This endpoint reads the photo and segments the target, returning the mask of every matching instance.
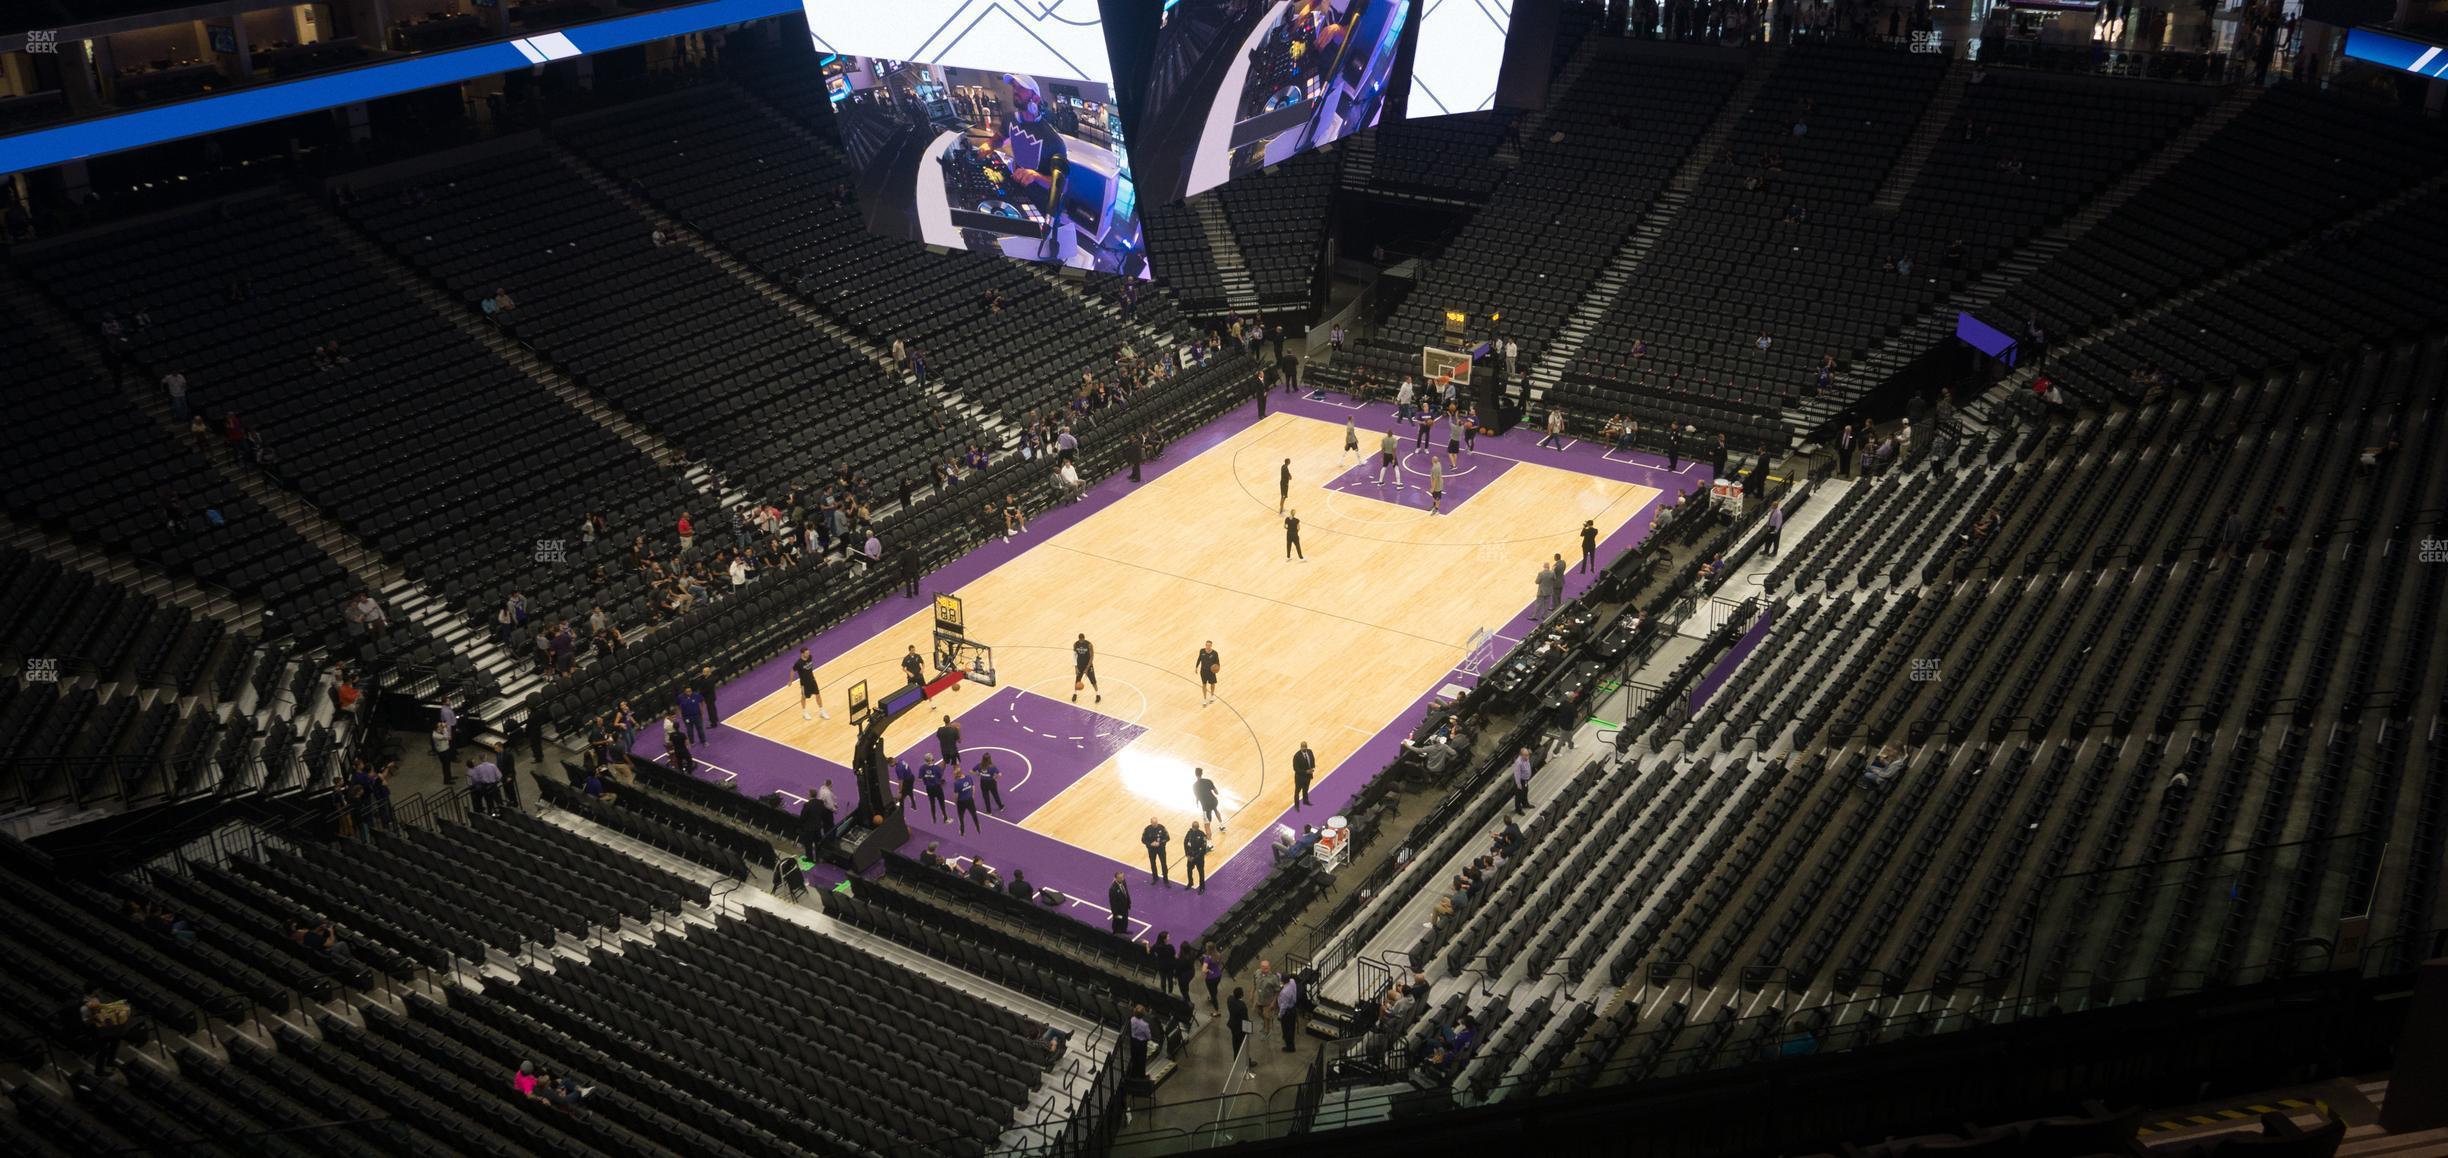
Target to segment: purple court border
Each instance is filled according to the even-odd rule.
[[[1171,889],[1151,884],[1146,864],[1126,864],[1001,820],[964,835],[931,819],[921,799],[907,810],[911,853],[933,841],[949,859],[982,858],[1007,875],[1016,866],[1040,887],[1055,887],[1074,899],[1060,910],[1101,928],[1107,924],[1106,889],[1116,871],[1123,872],[1133,894],[1130,935],[1145,940],[1161,929],[1182,941],[1206,931],[1231,903],[1261,883],[1274,867],[1267,838],[1254,839],[1227,860],[1211,862],[1206,893],[1181,888],[1180,825],[1173,823]],[[1658,489],[1661,493],[1600,543],[1599,558],[1609,558],[1642,540],[1658,513],[1705,483],[1707,464],[1687,462],[1670,472],[1661,457],[1640,452],[1617,453],[1601,444],[1578,440],[1558,449],[1538,446],[1544,433],[1525,425],[1502,435],[1482,432],[1471,458],[1551,466]],[[839,763],[732,727],[719,727],[692,750],[710,780],[734,782],[750,796],[779,790],[796,802],[828,776],[845,800],[855,795],[854,777]],[[1263,818],[1235,815],[1226,824],[1299,825],[1339,815],[1371,778],[1394,761],[1412,725],[1444,686],[1475,687],[1476,677],[1457,669],[1438,680],[1334,769],[1323,769],[1309,806]],[[1044,511],[1014,540],[992,540],[927,575],[929,591],[956,591],[1051,537],[1099,513],[1141,485],[1119,472],[1089,487],[1081,501]],[[919,599],[888,597],[804,642],[820,667],[927,606]],[[1151,481],[1267,419],[1247,403],[1175,441],[1141,473]],[[1380,431],[1395,423],[1391,403],[1360,407],[1275,392],[1266,399],[1267,414],[1290,414],[1341,425],[1347,417]],[[799,648],[791,647],[720,687],[719,702],[749,705],[794,682],[789,666]],[[1005,767],[1007,817],[1024,817],[1023,800],[1051,798],[1028,788],[1014,794],[1012,769]],[[1532,608],[1526,599],[1523,614],[1496,626],[1499,652],[1516,642]],[[1585,593],[1597,577],[1576,567],[1567,575],[1566,599]],[[930,729],[918,733],[909,751],[934,747]],[[837,684],[826,699],[840,713],[845,701]],[[963,718],[964,739],[973,750],[972,723]],[[998,689],[989,696],[1028,695],[1016,689]],[[640,752],[651,742],[649,729],[641,733]],[[965,685],[948,695],[975,694]]]

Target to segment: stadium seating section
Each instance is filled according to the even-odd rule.
[[[1754,585],[1715,587],[1678,558],[1766,562],[1762,517],[1675,516],[1573,613],[1614,616],[1569,670],[1597,691],[1498,719],[1398,839],[1394,773],[1351,801],[1357,855],[1399,846],[1360,886],[1279,865],[1213,924],[1236,975],[1296,927],[1330,975],[1317,1032],[1352,1037],[1334,1078],[1403,1084],[1460,1106],[1692,1074],[2314,973],[2341,919],[2368,909],[2365,971],[2411,969],[2436,942],[2448,833],[2437,513],[2448,504],[2448,142],[2439,123],[2310,92],[2042,74],[1846,43],[1720,51],[1589,39],[1573,7],[1550,108],[1389,125],[1213,192],[1267,311],[1307,322],[1338,223],[1383,196],[1456,221],[1412,287],[1316,383],[1412,376],[1453,308],[1519,343],[1543,405],[1592,430],[1607,415],[1767,449],[1793,525]],[[344,666],[415,701],[447,690],[570,742],[619,701],[659,708],[681,681],[744,672],[1001,532],[983,498],[1057,501],[1047,467],[1009,453],[1023,424],[1131,354],[1166,367],[1125,406],[1076,414],[1089,478],[1119,470],[1132,435],[1170,442],[1248,400],[1249,357],[1180,353],[1230,302],[1196,210],[1146,208],[1154,283],[1074,275],[869,233],[803,32],[706,81],[335,183],[344,197],[262,189],[23,248],[0,274],[0,364],[11,372],[0,590],[0,783],[0,803],[30,813],[227,803],[323,810],[369,725],[335,701]],[[1132,1004],[1195,1021],[1133,942],[901,859],[797,910],[757,891],[799,836],[792,808],[648,762],[607,802],[566,750],[529,765],[540,809],[477,817],[443,794],[338,836],[250,823],[140,865],[67,863],[0,839],[0,1053],[28,1073],[0,1127],[7,1152],[982,1155],[1119,1119],[1112,1034]],[[668,541],[683,510],[719,543],[742,507],[822,484],[844,465],[874,479],[886,564],[838,552],[795,560],[688,614],[663,618],[624,548]],[[1969,308],[2028,345],[2023,367],[1968,370],[1943,408],[1901,401],[1911,384],[1848,380],[1833,406],[1878,439],[1909,405],[1916,437],[1894,464],[1841,471],[1803,415],[1824,358],[1845,377]],[[492,631],[512,592],[540,616],[653,625],[633,646],[546,681],[530,630]],[[2131,1114],[2092,1111],[1860,1153],[2021,1152],[2134,1133]],[[134,1004],[120,1079],[95,1074],[76,1010],[90,985]],[[1580,729],[1517,821],[1505,753]],[[522,1060],[593,1091],[573,1114],[513,1089]],[[971,482],[892,493],[973,444],[995,460]],[[367,636],[341,610],[367,588],[420,593]],[[1460,907],[1437,908],[1511,820],[1519,832]],[[2271,1152],[2312,1152],[2337,1129],[2271,1125]],[[1084,1028],[1066,1056],[1039,1036],[1053,1019]],[[158,382],[188,378],[193,432]],[[328,919],[345,953],[296,934]]]

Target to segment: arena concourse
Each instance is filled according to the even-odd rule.
[[[0,23],[0,440],[0,1086],[0,1149],[14,1155],[1092,1156],[1467,1153],[2205,1158],[2448,1155],[2448,528],[2448,79],[2365,52],[2373,34],[2445,52],[2440,5],[2013,3],[1227,0],[1103,4],[1110,70],[1047,30],[1044,62],[987,63],[973,37],[927,58],[791,2],[34,3]],[[409,69],[416,86],[275,115],[244,106]]]

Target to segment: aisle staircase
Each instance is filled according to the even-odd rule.
[[[1377,147],[1377,129],[1373,127],[1346,138],[1336,146],[1342,151],[1342,162],[1337,180],[1341,188],[1354,191],[1366,191],[1374,177],[1375,159]]]
[[[1211,193],[1189,198],[1185,203],[1199,221],[1220,278],[1228,307],[1238,313],[1254,317],[1261,311],[1261,302],[1245,258],[1242,254],[1217,196]]]
[[[1694,149],[1686,157],[1610,259],[1545,350],[1535,351],[1529,376],[1531,397],[1536,398],[1555,387],[1663,236],[1696,195],[1702,175],[1723,154],[1737,125],[1755,101],[1782,58],[1780,51],[1764,51],[1754,58]]]
[[[2175,311],[2222,292],[2244,280],[2273,267],[2300,258],[2322,242],[2318,234],[2308,234],[2122,317],[2058,344],[2053,341],[2047,357],[2057,362],[2121,335],[2152,325]],[[2043,370],[2038,366],[2024,365],[2002,379],[1988,391],[1963,407],[1963,417],[1973,426],[1996,420],[2000,406],[2027,388]],[[2354,230],[2366,228],[2414,202],[2448,188],[2448,171],[2410,186],[2338,224],[2341,229]]]
[[[1902,330],[1842,369],[1834,391],[1804,400],[1784,412],[1786,423],[1804,437],[1829,426],[1849,409],[1854,399],[1880,386],[1901,369],[1953,335],[1959,312],[1978,313],[2056,256],[2188,156],[2253,104],[2265,90],[2248,85],[2234,88],[2142,164],[2130,170],[2097,197],[1984,272],[1974,283],[1912,320]]]
[[[1908,142],[1872,203],[1874,208],[1891,212],[1900,210],[1962,103],[1972,67],[1966,58],[1959,56],[1951,60],[1936,94],[1924,111],[1913,136]]]

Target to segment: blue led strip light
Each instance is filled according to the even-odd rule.
[[[572,27],[530,37],[463,48],[274,84],[267,84],[0,138],[0,173],[18,172],[507,72],[548,61],[609,50],[799,11],[799,0],[708,0],[702,3]]]

